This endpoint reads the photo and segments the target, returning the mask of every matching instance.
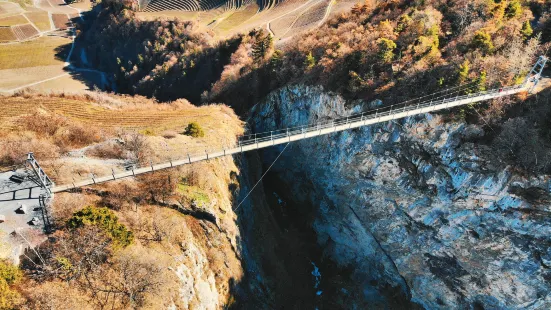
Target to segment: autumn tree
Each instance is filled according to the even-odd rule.
[[[148,200],[149,199],[153,202],[159,202],[166,203],[168,199],[174,192],[176,188],[177,180],[175,176],[168,172],[158,172],[155,173],[144,175],[140,177],[140,191],[149,196]]]
[[[479,91],[485,91],[486,89],[487,75],[486,71],[482,71],[476,80],[476,84],[478,92]]]
[[[404,15],[401,15],[397,26],[395,30],[399,33],[404,31],[412,22],[413,21],[411,17],[407,14],[402,14]]]
[[[90,289],[98,297],[97,300],[103,307],[112,306],[117,309],[125,309],[123,308],[137,309],[145,306],[147,302],[147,297],[160,292],[166,288],[166,284],[174,275],[164,266],[157,261],[156,257],[145,251],[140,248],[132,248],[124,251],[112,258],[107,266],[91,276],[90,283]]]

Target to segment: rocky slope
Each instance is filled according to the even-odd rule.
[[[323,304],[334,301],[343,307],[360,308],[382,302],[392,306],[398,300],[404,300],[414,306],[435,309],[466,308],[508,308],[541,309],[550,307],[551,254],[549,204],[551,183],[548,176],[528,177],[523,176],[493,158],[491,148],[478,141],[484,134],[483,128],[458,122],[444,122],[441,116],[427,114],[401,120],[292,143],[273,168],[274,177],[281,182],[279,194],[308,216],[304,221],[315,230],[318,243],[323,250],[323,258],[335,263],[336,267],[350,272],[349,278],[359,287],[360,295],[354,295],[347,289],[333,289],[332,294],[325,297]],[[363,109],[361,101],[350,108],[340,96],[324,92],[321,88],[302,86],[289,86],[274,92],[253,108],[250,124],[254,132],[294,126],[326,118],[343,116]],[[261,155],[265,164],[270,164],[284,146],[265,150]],[[338,286],[337,281],[328,285]]]

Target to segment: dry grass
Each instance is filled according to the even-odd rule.
[[[153,20],[156,18],[162,18],[173,19],[177,18],[183,20],[196,20],[200,13],[198,12],[176,11],[161,11],[159,12],[137,12],[136,14],[140,19],[147,20]]]
[[[63,45],[72,43],[70,39],[58,37],[42,37],[37,39],[19,44],[13,44],[0,46],[0,70],[41,66],[45,66],[57,64],[64,64],[63,60],[57,58],[56,53],[56,48]]]
[[[28,23],[28,22],[25,17],[24,17],[21,15],[16,15],[10,17],[0,18],[0,27],[17,25],[20,24],[24,24]]]
[[[44,12],[32,12],[28,13],[24,13],[40,31],[47,31],[51,30],[51,27],[49,18],[48,13]]]
[[[9,41],[13,41],[17,39],[10,27],[0,27],[0,42]]]

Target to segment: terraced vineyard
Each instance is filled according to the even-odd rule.
[[[38,11],[40,12],[33,12],[25,13],[25,16],[41,31],[46,31],[51,30],[51,26],[49,17],[48,13]]]
[[[12,30],[15,35],[19,41],[23,41],[31,38],[35,36],[38,36],[39,32],[38,31],[33,25],[29,24],[23,24],[25,25],[20,25],[12,26]]]
[[[70,23],[69,18],[66,14],[52,14],[52,17],[54,25],[56,29],[67,29]]]
[[[261,27],[266,28],[278,39],[290,37],[302,31],[307,30],[318,25],[327,17],[332,14],[348,10],[356,3],[350,0],[339,1],[337,6],[336,0],[152,0],[143,6],[141,14],[144,18],[150,19],[156,17],[193,19],[210,28],[217,34],[223,37],[227,37],[239,32],[245,32],[253,28]],[[180,16],[177,12],[198,12],[197,15]]]
[[[25,24],[28,23],[28,22],[25,17],[24,17],[21,15],[16,15],[12,16],[3,18],[0,19],[0,27],[17,25],[21,24]]]
[[[0,27],[0,43],[3,42],[7,42],[16,40],[17,38],[11,29],[11,27]]]
[[[199,11],[204,10],[209,10],[224,6],[226,2],[223,0],[153,0],[145,7],[144,11],[149,12],[169,10]]]

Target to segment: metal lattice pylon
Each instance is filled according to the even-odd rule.
[[[51,187],[53,184],[52,180],[50,179],[38,163],[34,156],[32,152],[28,153],[27,162],[31,167],[34,173],[38,180],[39,185],[43,188],[48,198],[50,198],[52,193],[51,191]]]
[[[533,83],[532,87],[530,87],[529,92],[532,92],[533,90],[537,85],[541,77],[542,72],[545,66],[548,59],[548,58],[544,56],[540,56],[537,61],[536,63],[526,77],[524,82],[523,85],[527,88],[527,84],[531,82]]]

